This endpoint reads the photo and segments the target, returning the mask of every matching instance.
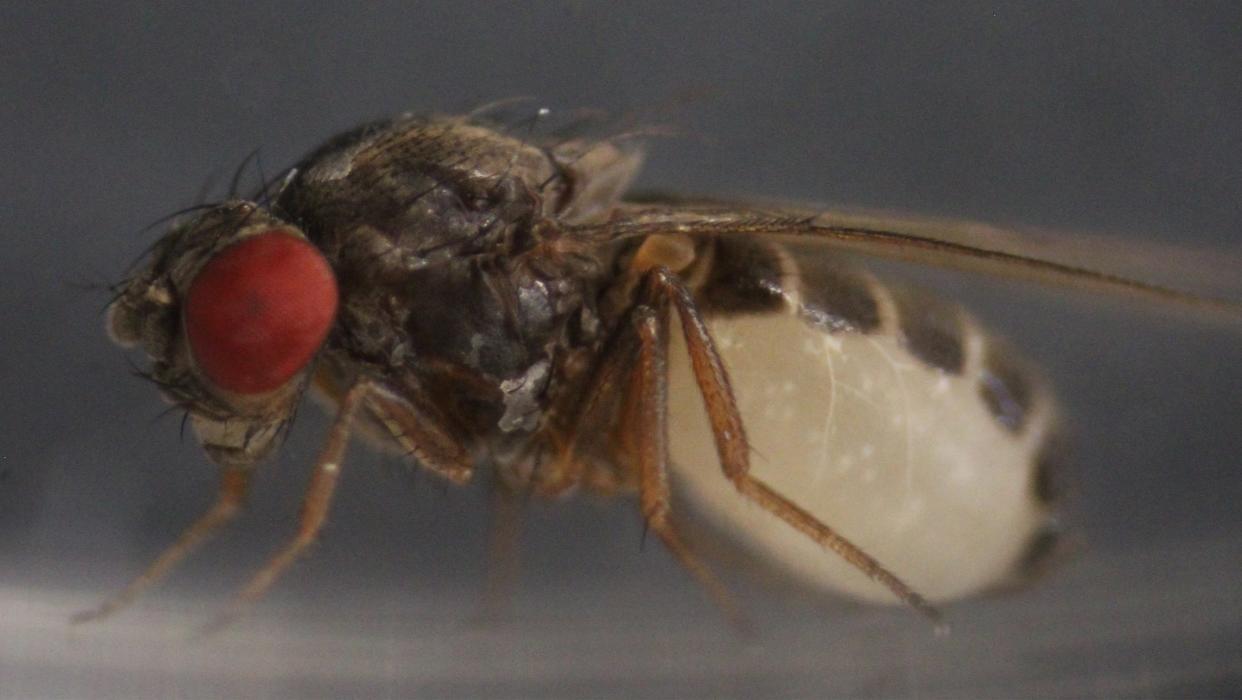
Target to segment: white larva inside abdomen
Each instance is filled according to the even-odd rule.
[[[1048,422],[1047,410],[1036,415],[1020,434],[1005,429],[980,398],[978,378],[983,339],[977,332],[966,333],[967,368],[960,374],[947,374],[910,355],[892,334],[826,333],[787,312],[711,319],[710,327],[728,370],[750,443],[752,474],[861,547],[924,596],[934,601],[954,600],[1000,583],[1011,573],[1031,539],[1047,519],[1046,510],[1033,495],[1033,461]],[[677,322],[674,318],[670,355],[670,439],[675,489],[714,525],[801,581],[873,602],[896,603],[891,593],[740,494],[723,475]]]

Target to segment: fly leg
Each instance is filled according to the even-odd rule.
[[[473,478],[473,465],[471,457],[460,441],[440,426],[446,423],[441,416],[422,400],[421,389],[413,393],[412,398],[402,397],[379,385],[374,385],[367,398],[368,411],[385,427],[393,439],[418,466],[454,484],[463,485]]]
[[[266,563],[237,594],[227,609],[207,628],[209,632],[220,628],[239,615],[250,605],[259,600],[296,560],[300,558],[315,541],[325,521],[340,473],[341,464],[357,413],[365,407],[381,405],[386,392],[373,380],[361,379],[352,385],[341,398],[337,415],[329,431],[327,440],[316,462],[311,479],[305,494],[299,517],[299,526],[295,536]],[[449,472],[469,479],[469,465],[457,465],[457,469]]]
[[[189,554],[237,516],[241,510],[249,488],[251,469],[247,467],[224,467],[220,475],[220,484],[216,500],[209,510],[192,524],[139,575],[124,588],[95,608],[77,613],[70,620],[75,624],[98,620],[114,614],[131,604],[139,595],[162,579]]]
[[[486,623],[504,618],[509,611],[519,575],[519,546],[525,493],[517,493],[508,484],[494,482],[490,485],[490,515],[485,586],[478,616],[480,623]]]
[[[464,484],[473,477],[473,465],[469,453],[451,433],[441,426],[448,424],[419,390],[411,393],[408,388],[402,396],[377,386],[368,398],[368,411],[400,447],[423,468],[455,484]],[[481,621],[499,619],[507,609],[518,575],[517,549],[522,517],[522,493],[516,492],[517,488],[496,475],[490,485],[491,521],[489,527],[488,562],[484,595],[478,616]]]
[[[640,349],[634,379],[637,396],[636,410],[630,414],[635,423],[622,428],[635,437],[639,476],[639,495],[641,511],[647,528],[658,536],[666,547],[681,564],[708,592],[734,625],[744,630],[750,627],[731,594],[689,546],[671,519],[671,503],[668,473],[668,375],[667,371],[668,325],[667,303],[663,302],[655,308],[645,305],[636,306],[631,315],[633,328],[640,340]]]
[[[743,629],[749,627],[732,596],[686,543],[671,517],[668,477],[667,374],[668,306],[666,294],[651,294],[645,288],[605,346],[606,351],[592,371],[590,385],[574,406],[564,445],[558,445],[558,457],[537,483],[538,492],[552,496],[586,479],[586,465],[575,454],[578,436],[597,428],[615,432],[621,443],[613,445],[623,464],[637,466],[635,480],[646,530],[656,534],[669,551],[706,590],[734,624]],[[607,416],[606,425],[595,425],[600,416]],[[604,490],[616,491],[621,484],[610,484]],[[621,479],[629,484],[630,478],[622,475]]]
[[[362,380],[351,387],[341,398],[337,415],[329,431],[327,440],[316,462],[310,483],[305,494],[299,517],[299,526],[296,536],[274,556],[268,562],[235,597],[229,608],[209,626],[209,630],[220,628],[239,615],[248,606],[259,599],[276,581],[314,542],[325,521],[340,471],[341,463],[355,417],[372,387],[370,381]]]
[[[610,416],[609,409],[615,409],[609,402],[626,390],[625,383],[638,350],[637,339],[630,326],[622,324],[605,344],[605,352],[591,371],[590,385],[586,391],[571,407],[568,425],[562,430],[553,433],[554,458],[535,472],[532,486],[540,495],[554,497],[582,484],[587,475],[588,466],[579,453],[579,438],[584,435],[594,435],[596,431],[613,427],[597,424],[601,416]]]
[[[825,548],[832,551],[862,572],[888,589],[902,601],[931,620],[939,622],[941,613],[904,582],[860,548],[784,496],[749,474],[749,446],[724,364],[716,351],[711,336],[690,292],[680,278],[662,266],[647,272],[644,295],[651,297],[658,294],[666,298],[677,310],[690,357],[693,372],[706,408],[724,473],[742,494]]]

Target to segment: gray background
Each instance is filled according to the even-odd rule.
[[[0,8],[0,234],[2,429],[0,433],[0,697],[692,696],[1225,696],[1242,694],[1242,467],[1238,393],[1242,385],[1240,333],[1004,285],[970,285],[963,291],[992,323],[1027,347],[1059,384],[1079,434],[1079,487],[1071,519],[1089,549],[1046,582],[1020,594],[952,606],[953,636],[941,639],[908,611],[860,607],[787,593],[742,576],[730,576],[759,622],[756,640],[738,639],[658,546],[639,547],[641,527],[629,501],[537,504],[524,537],[524,575],[511,620],[492,628],[470,625],[480,589],[486,516],[481,492],[448,490],[354,449],[324,542],[251,616],[215,639],[186,639],[288,532],[325,419],[309,409],[280,458],[263,470],[249,514],[135,609],[102,624],[71,630],[64,620],[127,580],[208,503],[215,475],[191,437],[179,443],[177,423],[101,332],[104,294],[82,286],[110,282],[155,235],[142,226],[194,200],[211,174],[220,184],[255,146],[273,170],[342,127],[407,109],[459,111],[502,97],[530,95],[553,110],[592,107],[675,125],[690,136],[654,142],[643,185],[721,195],[769,195],[1020,223],[1237,251],[1242,230],[1242,10],[1236,3],[960,3],[935,12],[913,3],[626,4],[554,3],[285,4],[158,8],[132,2]]]

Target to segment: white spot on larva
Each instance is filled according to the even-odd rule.
[[[334,473],[339,472],[340,468],[339,464],[335,462],[329,462],[322,465],[322,471],[326,473]]]
[[[861,454],[863,458],[869,459],[874,456],[875,451],[874,444],[868,443],[862,446],[861,450]]]

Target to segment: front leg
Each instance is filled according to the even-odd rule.
[[[364,378],[357,381],[341,397],[338,411],[317,461],[304,497],[299,517],[299,526],[295,536],[268,561],[239,592],[228,607],[207,629],[211,631],[225,625],[262,597],[288,569],[316,540],[326,520],[341,470],[341,464],[358,412],[368,406],[373,409],[387,405],[384,401],[392,396],[373,380]],[[456,464],[442,474],[463,481],[470,479],[471,472],[468,464]],[[408,437],[416,454],[428,451],[413,437]],[[429,468],[440,473],[445,465],[437,463]],[[419,436],[429,435],[420,431]]]
[[[209,510],[197,519],[140,574],[123,589],[96,607],[73,615],[70,621],[76,624],[98,620],[109,616],[125,608],[146,590],[160,581],[188,555],[236,517],[241,510],[249,488],[252,469],[248,467],[222,467],[221,479],[216,500]]]

